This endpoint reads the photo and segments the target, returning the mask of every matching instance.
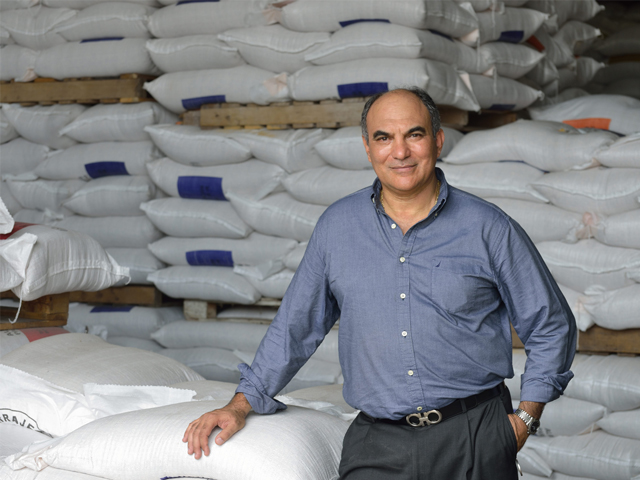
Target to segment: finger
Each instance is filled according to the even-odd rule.
[[[187,442],[189,437],[189,434],[191,430],[193,427],[193,423],[195,423],[196,422],[191,422],[185,431],[182,441],[185,442]]]
[[[228,423],[223,430],[215,437],[215,443],[218,445],[222,445],[232,436],[238,431],[242,428],[242,425],[238,425],[237,423]]]

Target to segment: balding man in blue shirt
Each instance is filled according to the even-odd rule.
[[[516,453],[538,426],[544,405],[560,396],[573,375],[569,369],[575,352],[576,328],[571,311],[535,247],[519,225],[494,205],[449,185],[436,163],[444,141],[438,111],[427,92],[411,87],[373,96],[363,108],[363,144],[378,178],[372,185],[332,204],[320,218],[301,263],[251,366],[240,365],[242,375],[236,395],[226,407],[206,414],[190,424],[184,437],[190,455],[209,454],[208,437],[216,426],[223,428],[214,440],[219,446],[243,426],[250,409],[265,415],[287,407],[273,398],[306,362],[339,317],[339,354],[344,378],[343,397],[348,404],[361,411],[344,438],[340,475],[341,480],[377,479],[508,480],[516,479]],[[521,384],[521,403],[514,414],[504,379],[513,377],[510,322],[523,342],[528,358]]]

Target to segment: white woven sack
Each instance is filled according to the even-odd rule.
[[[0,62],[2,62],[2,68],[0,72],[0,80],[7,81],[15,80],[17,82],[29,82],[35,79],[37,76],[34,70],[38,53],[31,49],[18,45],[7,45],[0,48]]]
[[[251,200],[235,195],[229,195],[229,201],[242,219],[254,229],[263,234],[295,239],[299,241],[309,241],[316,223],[327,207],[299,202],[286,193],[277,193],[260,200]]]
[[[324,65],[345,62],[365,58],[382,58],[386,57],[397,58],[428,58],[448,63],[454,63],[457,56],[458,48],[451,38],[442,34],[434,33],[427,30],[420,30],[404,26],[378,22],[362,22],[350,25],[333,33],[328,41],[315,46],[306,53],[304,59],[316,65]]]
[[[495,65],[498,75],[508,78],[514,79],[522,77],[530,71],[543,59],[545,55],[527,46],[503,42],[490,42],[480,46],[477,49],[479,55],[483,57],[485,62],[491,65]]]
[[[153,385],[162,386],[187,381],[204,379],[192,370],[172,360],[153,353],[111,345],[93,335],[71,333],[71,334],[48,337],[24,346],[3,357],[1,363],[39,377],[56,385],[77,392],[83,392],[84,383],[94,383],[106,385]]]
[[[370,186],[377,177],[373,170],[344,170],[329,166],[324,166],[317,168],[306,170],[290,175],[283,180],[283,186],[294,198],[302,202],[328,206],[338,200],[359,190]]]
[[[562,241],[574,243],[580,238],[585,238],[587,232],[581,214],[566,211],[552,205],[507,198],[486,198],[489,202],[494,203],[520,224],[535,244],[544,241]]]
[[[129,269],[129,274],[131,278],[131,284],[152,284],[147,279],[148,275],[160,269],[165,268],[165,264],[153,256],[147,248],[109,248],[105,250],[111,255],[118,264]]]
[[[41,180],[28,181],[10,180],[7,184],[11,193],[24,209],[31,209],[60,211],[62,203],[74,193],[84,186],[86,182],[79,180],[63,180],[59,181]]]
[[[230,193],[238,194],[248,199],[260,199],[272,192],[279,186],[286,173],[279,167],[254,159],[238,164],[204,167],[191,167],[174,162],[167,157],[147,164],[147,169],[154,183],[170,196],[195,199],[226,200]]]
[[[343,98],[374,95],[373,94],[407,86],[417,86],[425,89],[437,104],[454,106],[466,110],[478,110],[478,105],[473,94],[453,67],[444,63],[433,60],[419,59],[376,59],[368,58],[340,64],[306,67],[288,78],[289,86],[293,99],[303,101],[314,101],[335,98]]]
[[[3,111],[8,120],[22,137],[30,141],[58,149],[67,148],[73,145],[77,142],[59,131],[69,124],[85,111],[86,107],[77,104],[69,105],[62,105],[22,107],[16,104],[3,104]]]
[[[593,43],[601,34],[600,30],[588,24],[575,20],[571,20],[562,25],[558,32],[554,35],[554,39],[559,42],[563,43],[568,46],[574,55],[581,55],[588,51]]]
[[[545,97],[543,100],[536,103],[536,106],[549,105],[555,105],[572,99],[590,95],[587,91],[579,88],[568,88],[555,97]]]
[[[597,422],[597,426],[599,427],[609,434],[616,436],[640,440],[640,409],[624,412],[614,412]]]
[[[250,306],[248,307],[230,307],[218,312],[216,318],[221,319],[244,319],[242,320],[250,319],[265,320],[272,321],[276,314],[278,309],[275,307]]]
[[[58,7],[78,9],[81,10],[102,2],[102,0],[41,0],[42,4],[52,7]],[[153,7],[158,7],[159,3],[155,0],[126,0],[127,3],[132,3],[150,6]]]
[[[640,132],[640,99],[616,95],[592,95],[578,98],[556,105],[528,109],[531,117],[536,120],[547,120],[563,122],[579,128],[586,128],[590,127],[607,129],[625,135]]]
[[[185,349],[193,347],[207,347],[220,349],[248,351],[256,351],[269,326],[255,322],[237,322],[216,321],[212,322],[189,322],[178,324],[167,324],[150,336],[166,348],[179,349]]]
[[[604,417],[608,411],[604,406],[564,396],[561,397],[549,403],[545,406],[541,428],[537,431],[537,436],[544,437],[570,436],[584,434],[594,430],[596,422]]]
[[[15,44],[15,42],[11,37],[9,31],[4,28],[4,27],[0,26],[0,46]],[[1,6],[0,6],[1,9],[3,7]]]
[[[505,384],[509,390],[512,398],[512,400],[520,399],[521,381],[521,377],[524,372],[527,357],[525,353],[524,349],[514,349],[512,351],[512,361],[514,373],[514,377],[505,379]]]
[[[8,211],[11,215],[15,215],[23,208],[12,194],[9,189],[6,182],[0,182],[0,198],[5,205]],[[20,221],[19,219],[15,221]]]
[[[635,284],[630,286],[610,291],[606,291],[601,287],[592,287],[586,290],[586,295],[582,301],[585,310],[591,314],[596,324],[604,328],[612,330],[623,330],[627,329],[640,328],[640,284]]]
[[[246,62],[257,67],[274,72],[285,72],[292,73],[311,64],[305,60],[305,55],[318,45],[328,41],[330,36],[327,32],[295,32],[278,25],[263,26],[228,30],[217,36],[220,40],[237,49]]]
[[[319,154],[325,162],[337,168],[353,170],[373,169],[369,161],[362,140],[362,129],[358,126],[340,128],[326,138],[317,143],[314,148]]]
[[[174,298],[197,299],[229,303],[252,304],[259,300],[260,295],[248,281],[239,275],[235,274],[229,267],[203,267],[181,266],[172,266],[148,275],[148,280],[154,283],[156,287],[164,293]]]
[[[153,63],[146,49],[146,40],[138,38],[128,38],[115,37],[85,40],[78,42],[70,42],[47,49],[39,53],[35,66],[35,73],[41,77],[49,77],[60,79],[78,77],[112,77],[130,73],[156,75],[160,73]]]
[[[46,225],[52,226],[56,222],[61,220],[66,217],[73,214],[62,206],[59,210],[53,211],[49,209],[45,209],[44,211],[35,209],[21,209],[15,213],[14,218],[16,222]]]
[[[523,448],[518,451],[516,458],[522,472],[519,478],[523,480],[537,480],[543,478],[548,478],[552,475],[553,471],[539,455],[525,444]]]
[[[212,381],[234,383],[238,384],[240,377],[240,372],[237,366],[242,361],[228,349],[204,347],[196,347],[185,349],[164,349],[159,352],[160,354],[173,359],[183,364],[197,372],[207,380]]]
[[[140,207],[156,227],[165,234],[173,236],[200,237],[244,238],[251,233],[252,229],[237,214],[229,202],[212,202],[207,200],[172,198],[154,200],[140,205]]]
[[[223,130],[201,130],[199,126],[171,125],[153,125],[145,127],[145,131],[150,135],[154,143],[164,152],[166,156],[177,162],[187,165],[204,167],[209,166],[238,163],[247,160],[252,156],[248,148],[242,145],[233,138],[233,134]]]
[[[476,14],[478,21],[478,29],[460,37],[461,41],[466,44],[472,46],[489,42],[496,41],[514,43],[522,43],[535,33],[550,15],[526,8],[520,8],[506,7],[503,11],[499,12],[492,11],[482,12]]]
[[[599,62],[592,58],[586,57],[580,57],[576,59],[576,79],[574,87],[582,87],[590,83],[593,78],[600,69],[604,67],[604,63]]]
[[[95,240],[81,233],[37,225],[32,225],[21,229],[9,237],[13,244],[3,243],[0,254],[23,279],[22,283],[11,290],[24,301],[33,300],[45,295],[74,291],[97,291],[107,288],[128,277],[128,270],[118,265]],[[32,247],[16,249],[18,243],[28,243]]]
[[[50,440],[50,437],[37,431],[22,427],[14,422],[11,417],[11,423],[5,422],[0,425],[0,457],[6,457],[20,452],[25,447],[27,447],[33,443],[37,442]],[[3,479],[10,480],[16,480],[16,476],[24,477],[24,480],[30,480],[34,478],[37,473],[32,471],[25,472],[22,470],[14,471],[6,465],[0,466],[0,475]],[[16,416],[16,422],[19,420]]]
[[[577,326],[580,331],[586,331],[594,325],[595,325],[595,321],[589,312],[585,309],[584,302],[584,296],[583,294],[563,285],[558,284],[559,287],[573,313]]]
[[[599,70],[593,80],[594,83],[606,85],[615,82],[619,80],[634,79],[640,78],[640,64],[637,62],[628,61],[626,62],[621,62],[610,64]]]
[[[69,41],[78,41],[88,39],[116,37],[137,38],[147,38],[151,36],[147,28],[148,18],[156,9],[145,5],[125,2],[103,2],[83,9],[73,18],[56,26],[54,30]]]
[[[247,280],[254,286],[263,297],[271,298],[282,299],[287,289],[293,278],[295,272],[291,270],[285,269],[263,280],[258,279],[248,275],[244,275]],[[239,270],[235,269],[233,270],[237,272]]]
[[[616,141],[618,137],[613,133],[601,131],[583,131],[558,122],[520,120],[494,129],[467,133],[444,160],[448,163],[461,164],[507,160],[521,160],[539,169],[547,171],[580,170],[598,165],[596,154]]]
[[[161,260],[170,265],[215,266],[233,267],[235,265],[258,265],[272,260],[281,259],[297,245],[297,241],[283,238],[263,235],[255,232],[243,239],[205,238],[191,238],[165,237],[149,245],[151,252]]]
[[[620,247],[640,249],[640,209],[635,209],[630,211],[606,217],[597,216],[588,214],[585,217],[592,228],[594,237],[599,241],[607,245]]]
[[[140,208],[141,203],[153,199],[156,193],[156,187],[148,176],[111,176],[90,181],[70,197],[63,202],[64,207],[77,214],[92,217],[127,216],[145,215]]]
[[[637,151],[640,151],[640,133],[636,133],[621,138],[606,148],[596,153],[595,158],[603,165],[609,167],[625,167],[640,168],[640,156]]]
[[[77,13],[77,11],[64,8],[50,8],[39,5],[33,8],[18,9],[4,12],[0,21],[0,25],[10,32],[11,36],[18,44],[33,50],[43,50],[59,44],[67,42],[63,37],[55,32],[55,27],[60,24],[74,17]]]
[[[74,215],[57,222],[55,226],[84,233],[94,238],[105,248],[117,247],[124,248],[146,248],[148,244],[162,237],[162,233],[153,226],[146,216],[132,216],[88,217]]]
[[[612,56],[635,55],[640,49],[640,35],[636,27],[628,27],[609,36],[601,43],[594,48],[603,55],[608,56]]]
[[[12,125],[8,122],[1,109],[0,110],[0,144],[6,143],[19,137],[18,133]]]
[[[640,474],[640,459],[637,454],[640,449],[640,441],[613,436],[599,431],[585,435],[541,439],[535,439],[530,445],[549,465],[553,470],[572,476],[585,476],[599,480],[627,480]]]
[[[61,327],[40,327],[36,328],[31,328],[7,330],[0,332],[0,357],[1,357],[22,346],[34,341],[50,336],[68,333],[68,331]],[[2,436],[0,434],[0,442]]]
[[[7,480],[90,480],[103,480],[99,477],[88,475],[68,470],[57,469],[52,467],[49,467],[40,472],[38,472],[28,469],[13,470],[8,465],[2,465],[0,468],[0,475],[6,475]]]
[[[196,394],[193,398],[193,400],[202,400],[206,398],[208,400],[217,400],[227,402],[235,395],[237,384],[207,380],[201,380],[199,381],[183,382],[169,386],[172,388],[192,390],[196,392]]]
[[[466,165],[454,165],[443,163],[438,163],[438,167],[442,169],[446,176],[449,184],[483,198],[495,197],[525,200],[542,203],[549,202],[546,198],[531,187],[531,183],[542,177],[543,172],[522,162],[492,162]]]
[[[454,37],[462,36],[477,28],[477,21],[473,13],[462,8],[453,2],[440,0],[425,2],[417,0],[400,0],[393,3],[374,0],[298,0],[283,7],[276,17],[280,23],[289,29],[299,31],[315,31],[332,32],[357,22],[383,22],[402,25],[420,29],[434,29]]]
[[[150,140],[150,135],[143,130],[148,125],[173,123],[177,122],[177,117],[157,104],[149,102],[134,104],[95,105],[89,109],[60,131],[60,135],[66,135],[80,142],[89,143],[112,141],[126,142]]]
[[[301,242],[297,247],[286,255],[283,261],[286,268],[296,271],[306,251],[307,242]]]
[[[527,42],[539,51],[546,53],[546,58],[558,68],[563,67],[571,63],[575,58],[571,49],[568,45],[555,39],[549,32],[547,26],[544,25],[534,33],[527,41]]]
[[[597,214],[612,215],[639,208],[640,184],[640,169],[630,168],[606,168],[602,167],[579,171],[550,173],[532,183],[533,187],[558,207],[579,213],[588,212]]]
[[[26,9],[34,6],[38,4],[40,0],[3,0],[0,4],[0,11],[5,11],[19,9]]]
[[[251,130],[232,133],[234,139],[250,150],[253,156],[263,161],[277,165],[289,173],[295,172],[325,165],[324,161],[317,154],[313,147],[326,136],[326,131],[319,129],[268,130]]]
[[[182,37],[190,35],[208,35],[217,34],[229,29],[264,25],[268,22],[262,13],[263,8],[259,0],[247,0],[239,2],[179,2],[156,11],[149,19],[149,29],[153,36],[158,38],[177,37]]]
[[[535,82],[539,85],[545,85],[559,79],[558,69],[549,59],[545,57],[530,70],[524,77]]]
[[[0,171],[2,175],[11,174],[16,175],[34,170],[46,157],[50,150],[47,146],[34,143],[20,137],[0,146],[0,157],[2,161],[0,165]]]
[[[244,104],[248,103],[267,104],[280,101],[285,101],[289,99],[289,91],[286,81],[286,76],[281,75],[277,76],[272,72],[248,65],[244,65],[236,67],[223,69],[215,69],[185,72],[168,73],[151,82],[145,83],[144,87],[157,100],[170,111],[179,114],[187,110],[199,109],[203,104],[232,102]]]
[[[124,336],[109,336],[107,341],[111,344],[124,347],[136,348],[156,353],[160,352],[164,349],[156,341],[150,340]]]
[[[147,175],[146,164],[161,157],[160,153],[151,141],[140,141],[138,142],[102,142],[75,145],[67,149],[52,152],[35,168],[34,173],[42,178],[54,180],[73,179],[91,180],[107,176],[122,175]]]
[[[640,98],[640,89],[637,78],[633,79],[624,79],[617,81],[605,86],[601,93],[606,94],[613,94],[622,95],[635,98]]]
[[[75,471],[124,480],[183,476],[272,480],[308,479],[327,480],[336,477],[343,438],[349,424],[331,415],[306,408],[292,406],[276,415],[249,415],[245,427],[221,448],[213,443],[215,434],[210,437],[211,454],[196,461],[186,453],[186,446],[182,441],[185,425],[207,412],[225,405],[227,400],[212,401],[208,400],[148,409],[102,418],[75,431],[54,447],[39,454],[37,458],[56,468],[71,469]],[[150,465],[142,460],[149,447],[158,455],[158,461]],[[282,452],[286,452],[287,462],[282,462]],[[274,443],[274,432],[278,432],[278,441]],[[130,435],[133,430],[139,435]],[[92,462],[84,461],[91,458]]]
[[[458,40],[453,40],[458,50],[455,66],[459,69],[467,73],[481,74],[491,76],[495,73],[495,66],[487,62],[485,57],[478,54],[478,50],[461,42]]]
[[[68,325],[72,329],[82,328],[86,326],[102,325],[107,327],[108,337],[115,336],[124,336],[145,339],[151,339],[151,334],[167,324],[175,322],[183,323],[184,317],[181,307],[164,307],[158,308],[123,305],[100,305],[96,306],[84,304],[72,304],[69,309]]]
[[[527,7],[547,13],[551,15],[557,15],[557,25],[563,25],[569,20],[576,19],[574,20],[586,21],[592,18],[599,12],[604,9],[604,5],[598,4],[596,0],[585,0],[573,2],[568,2],[561,0],[528,0]]]
[[[342,385],[334,384],[307,388],[290,392],[286,395],[291,398],[312,401],[326,402],[334,405],[342,409],[346,413],[352,413],[356,411],[349,405],[345,401],[342,394]]]
[[[606,246],[594,240],[583,240],[574,244],[568,244],[561,242],[543,242],[536,245],[549,269],[557,282],[567,286],[579,292],[583,292],[593,285],[600,285],[607,290],[613,290],[635,284],[634,279],[640,279],[640,250]]]
[[[541,99],[545,96],[543,92],[530,87],[510,78],[498,77],[490,78],[482,75],[472,74],[469,77],[472,91],[480,107],[484,109],[505,111],[520,110],[529,106],[537,100]]]
[[[235,67],[246,63],[236,49],[219,40],[215,35],[190,35],[183,37],[147,40],[146,46],[154,64],[162,71],[166,73],[186,71],[215,69]]]

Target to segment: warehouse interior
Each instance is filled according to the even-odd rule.
[[[492,203],[518,223],[535,246],[575,318],[577,337],[572,379],[560,397],[545,406],[540,427],[517,453],[519,477],[525,480],[640,480],[640,0],[74,0],[0,0],[0,480],[153,480],[180,478],[337,480],[344,435],[360,411],[343,398],[344,345],[338,319],[310,358],[275,398],[288,407],[274,415],[251,413],[243,430],[219,448],[197,460],[188,454],[182,435],[191,421],[230,402],[253,359],[302,262],[316,224],[333,203],[373,185],[377,177],[363,144],[362,110],[372,95],[414,86],[426,91],[438,107],[445,141],[436,164],[450,185]],[[504,379],[516,410],[531,344],[526,345],[511,326],[513,377]]]

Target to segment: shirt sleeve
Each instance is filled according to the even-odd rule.
[[[575,353],[577,338],[577,331],[574,317],[564,297],[535,246],[519,224],[508,218],[503,234],[497,240],[497,245],[494,251],[494,269],[499,289],[515,331],[524,344],[527,357],[525,372],[521,378],[521,389],[520,400],[525,401],[547,403],[560,397],[573,375],[570,369]]]
[[[287,384],[315,351],[339,317],[340,313],[336,300],[331,292],[326,269],[323,217],[321,217],[308,244],[304,257],[287,290],[277,314],[267,331],[258,349],[251,367],[246,364],[240,364],[241,378],[236,392],[244,393],[254,411],[261,414],[268,414],[287,407],[272,398]]]

